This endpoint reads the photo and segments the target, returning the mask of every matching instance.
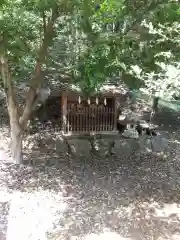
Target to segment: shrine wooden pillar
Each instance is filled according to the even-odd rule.
[[[62,93],[61,100],[61,106],[62,110],[61,108],[62,114],[62,132],[63,134],[67,132],[67,93]]]
[[[117,131],[117,122],[119,115],[118,117],[118,113],[120,105],[120,100],[118,96],[114,96],[114,131]]]

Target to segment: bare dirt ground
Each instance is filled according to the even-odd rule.
[[[178,127],[177,124],[168,127],[170,119],[167,126],[161,127],[165,134],[171,141],[167,158],[163,159],[150,153],[138,155],[129,153],[128,157],[122,154],[107,158],[78,156],[70,157],[63,153],[56,155],[51,152],[47,153],[39,152],[35,154],[40,158],[47,159],[54,158],[58,159],[58,165],[54,166],[36,166],[33,168],[29,166],[17,166],[6,161],[0,161],[0,240],[22,239],[41,240],[49,239],[70,240],[78,239],[87,240],[103,239],[136,240],[146,239],[159,240],[180,240],[180,147]],[[176,121],[179,118],[175,116]]]

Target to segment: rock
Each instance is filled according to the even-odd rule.
[[[154,137],[153,137],[151,141],[152,141],[152,151],[155,152],[160,152],[165,150],[168,146],[168,139],[164,138],[159,135]]]
[[[119,156],[126,157],[130,156],[133,151],[137,151],[135,150],[139,148],[137,140],[131,139],[126,139],[128,140],[124,139],[126,140],[117,140],[115,141],[115,145],[114,150],[116,155]]]
[[[122,135],[125,137],[131,138],[134,139],[138,139],[139,137],[138,132],[134,129],[128,129],[124,131]]]
[[[106,157],[106,155],[110,153],[109,151],[111,148],[111,152],[115,153],[114,152],[114,147],[112,147],[115,143],[115,141],[112,137],[112,139],[102,139],[97,141],[99,147],[98,152],[101,157]],[[114,144],[113,143],[114,141]]]
[[[142,152],[161,152],[165,150],[168,146],[168,140],[159,135],[158,135],[154,137],[149,138],[151,137],[145,136],[140,138],[138,142],[139,142],[140,150]]]
[[[68,142],[71,147],[71,149],[74,155],[78,156],[82,156],[82,155],[86,156],[90,155],[91,147],[89,141],[85,139],[84,140],[80,139],[75,139],[71,140],[68,140]]]
[[[56,142],[55,140],[55,145],[56,153],[60,154],[61,153],[68,153],[68,146],[65,141],[62,137],[57,137]]]

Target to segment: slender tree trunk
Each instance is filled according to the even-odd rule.
[[[22,144],[23,137],[23,133],[20,128],[16,123],[12,123],[11,126],[11,149],[13,161],[18,164],[22,164],[23,162]]]
[[[21,126],[19,123],[20,116],[19,113],[19,106],[16,100],[14,89],[12,83],[11,73],[10,72],[8,62],[6,56],[2,55],[1,56],[0,60],[0,64],[2,76],[4,83],[4,87],[6,95],[6,99],[8,110],[10,122],[11,134],[11,150],[13,161],[16,163],[21,164],[23,163],[22,150],[22,135]]]
[[[153,102],[153,106],[152,107],[154,112],[156,113],[158,109],[159,97],[154,97]]]
[[[42,65],[46,60],[48,47],[52,42],[53,38],[55,35],[54,29],[53,29],[55,21],[56,21],[59,15],[59,10],[56,6],[52,8],[52,14],[48,21],[44,21],[45,26],[44,27],[44,37],[41,45],[39,51],[36,63],[35,71],[34,76],[31,81],[27,95],[23,113],[21,115],[19,109],[19,105],[16,99],[15,88],[14,90],[13,83],[11,73],[9,66],[7,57],[5,53],[6,51],[3,49],[2,53],[0,53],[0,68],[2,77],[4,84],[4,90],[5,90],[8,109],[10,119],[11,135],[11,146],[12,156],[14,161],[19,164],[23,164],[22,147],[22,142],[24,130],[26,129],[36,98],[37,90],[41,88],[43,77],[42,71],[41,69]],[[4,43],[4,38],[3,41]]]

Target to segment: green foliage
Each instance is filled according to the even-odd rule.
[[[135,88],[140,87],[145,81],[140,74],[136,76],[135,70],[137,69],[136,66],[141,69],[143,67],[146,72],[156,69],[156,64],[154,61],[154,52],[150,51],[146,48],[152,45],[152,41],[154,41],[153,47],[157,46],[155,35],[153,35],[146,30],[146,34],[141,30],[146,28],[145,27],[138,29],[145,19],[157,19],[159,9],[169,6],[167,1],[132,1],[120,1],[113,0],[111,1],[103,1],[97,11],[94,11],[92,15],[85,13],[87,26],[83,25],[83,32],[87,35],[89,43],[89,47],[83,56],[83,64],[80,60],[80,64],[74,65],[78,67],[78,73],[76,78],[76,82],[79,81],[83,91],[87,91],[91,92],[96,89],[97,90],[110,76],[119,74],[123,75],[123,79],[130,87]],[[99,46],[103,46],[103,48],[107,50],[106,55],[100,56],[99,54],[100,50]],[[134,30],[133,35],[129,35],[129,30]]]
[[[86,58],[81,60],[78,64],[76,68],[75,81],[83,91],[86,94],[93,94],[94,92],[98,92],[107,79],[109,72],[110,74],[109,67],[109,61],[108,57],[110,53],[110,48],[106,45],[100,45],[102,46],[97,46],[91,49],[86,56]]]
[[[147,30],[147,33],[139,43],[139,46],[141,43],[141,50],[133,54],[137,60],[134,66],[130,66],[129,72],[143,83],[141,87],[143,91],[151,94],[155,94],[160,97],[168,100],[173,99],[179,97],[180,93],[179,77],[180,71],[179,65],[180,57],[178,52],[179,46],[180,32],[179,5],[175,3],[171,3],[161,7],[157,9],[153,16],[151,16],[143,21],[142,24]]]
[[[130,88],[141,88],[145,91],[162,96],[166,96],[169,99],[179,96],[179,61],[180,17],[180,9],[179,5],[176,1],[160,0],[125,0],[78,0],[74,1],[70,0],[42,0],[5,0],[1,1],[0,22],[0,53],[5,52],[8,57],[14,80],[22,80],[27,81],[33,73],[38,50],[43,41],[44,21],[47,22],[53,8],[57,8],[59,12],[59,17],[55,27],[56,36],[52,45],[49,50],[46,64],[43,65],[43,69],[47,78],[59,81],[60,77],[66,75],[73,79],[78,86],[87,94],[98,92],[103,83],[113,76],[118,75],[122,75],[122,79]]]
[[[10,64],[11,70],[12,75],[14,80],[19,80],[20,78],[30,74],[34,69],[36,53],[38,48],[40,44],[40,33],[42,30],[42,19],[38,15],[33,12],[27,10],[26,6],[20,1],[8,1],[8,3],[2,7],[2,17],[0,23],[0,29],[2,38],[1,53],[4,52],[7,56]]]

